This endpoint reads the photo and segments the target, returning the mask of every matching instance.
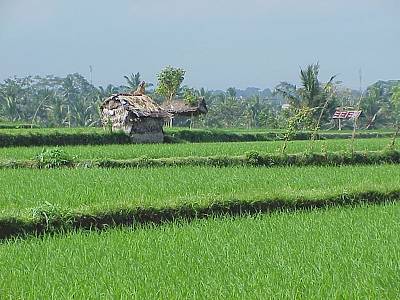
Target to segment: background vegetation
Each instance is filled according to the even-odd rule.
[[[271,90],[252,88],[241,90],[232,87],[224,91],[219,90],[209,91],[203,88],[195,89],[181,84],[184,78],[185,71],[179,68],[168,67],[160,72],[157,87],[150,83],[146,85],[149,94],[158,102],[169,101],[175,97],[193,104],[196,97],[204,97],[209,108],[209,113],[194,122],[196,127],[225,128],[231,127],[260,128],[287,128],[288,119],[302,109],[306,109],[309,118],[296,125],[299,130],[310,129],[315,127],[321,114],[321,128],[332,128],[336,126],[330,117],[336,107],[362,108],[366,118],[361,118],[359,126],[366,128],[392,127],[399,123],[400,107],[400,82],[395,80],[389,81],[380,81],[370,86],[364,91],[354,91],[341,86],[334,75],[328,82],[319,81],[319,64],[312,64],[301,70],[299,87],[284,81]],[[134,91],[141,81],[140,73],[133,73],[128,76],[124,76],[126,83],[118,86],[110,85],[96,87],[80,74],[74,73],[65,77],[47,76],[31,76],[20,78],[9,78],[0,84],[0,120],[0,128],[10,126],[2,123],[11,121],[32,126],[56,127],[99,126],[99,104],[107,97],[114,93]],[[345,122],[344,127],[352,128],[352,122]]]

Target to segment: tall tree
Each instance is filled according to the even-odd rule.
[[[98,95],[100,99],[103,99],[108,97],[119,92],[119,88],[111,84],[109,84],[104,88],[103,86],[99,86],[98,89]]]
[[[158,81],[158,85],[156,89],[156,93],[164,97],[166,102],[169,103],[173,100],[177,93],[184,79],[185,70],[169,66],[164,69],[157,75]]]
[[[394,123],[400,123],[400,84],[397,84],[399,85],[393,87],[392,90],[392,94],[390,99],[390,103],[392,107],[392,113],[394,121]]]
[[[377,121],[383,121],[381,117],[383,112],[387,111],[387,105],[389,104],[387,100],[384,96],[384,91],[381,85],[372,85],[367,89],[366,94],[361,104],[362,109],[366,116],[367,120],[366,128],[368,129],[374,127],[377,123]]]
[[[283,82],[275,91],[287,99],[292,109],[296,112],[301,108],[308,108],[308,110],[304,110],[310,112],[314,122],[318,123],[322,119],[323,115],[329,106],[329,100],[332,100],[331,94],[333,90],[332,86],[337,83],[334,82],[336,75],[331,77],[327,83],[321,83],[318,78],[320,65],[316,63],[307,66],[305,69],[300,69],[300,76],[301,86],[300,88]]]
[[[392,108],[393,122],[396,129],[395,133],[393,136],[390,146],[394,148],[396,141],[398,135],[400,131],[400,84],[397,84],[399,85],[393,87],[391,92],[392,92],[391,98],[390,100]]]
[[[141,76],[139,72],[135,73],[137,74],[132,73],[128,76],[124,76],[125,80],[126,80],[128,85],[127,88],[130,90],[136,90],[139,85],[141,81]]]
[[[128,76],[124,76],[125,80],[126,80],[128,85],[123,87],[126,92],[133,91],[135,91],[138,87],[139,85],[142,81],[141,76],[139,72],[138,72],[135,74],[133,73]],[[154,85],[151,83],[147,83],[146,81],[145,85],[145,89]]]

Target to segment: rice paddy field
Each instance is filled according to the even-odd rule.
[[[162,208],[189,205],[206,206],[216,202],[229,202],[236,201],[251,202],[255,201],[280,199],[291,202],[301,199],[311,200],[324,199],[345,194],[374,191],[387,192],[399,190],[400,168],[396,165],[374,166],[308,167],[292,167],[270,168],[242,167],[223,168],[205,167],[182,167],[135,169],[78,169],[20,170],[16,169],[1,170],[0,185],[0,215],[29,215],[33,209],[39,208],[47,203],[64,210],[87,212],[127,207],[149,207]]]
[[[69,154],[80,159],[128,159],[142,157],[153,158],[176,157],[199,156],[234,155],[242,155],[247,152],[252,151],[257,151],[263,153],[280,153],[283,143],[282,141],[271,141],[265,142],[261,141],[259,142],[249,142],[209,143],[165,144],[161,145],[157,144],[99,145],[65,146],[60,147]],[[44,147],[40,146],[33,146],[29,147],[12,147],[0,148],[0,159],[30,159],[42,151]],[[330,151],[349,151],[351,147],[349,140],[318,140],[314,142],[313,151],[317,152]],[[367,150],[371,151],[382,150],[390,143],[390,139],[386,138],[367,139],[355,139],[355,149],[359,151],[363,151]],[[310,150],[310,141],[292,141],[288,144],[287,153],[298,153]]]
[[[100,232],[81,231],[25,240],[10,240],[0,245],[0,298],[5,299],[73,299],[127,298],[134,299],[349,299],[396,299],[400,292],[400,252],[398,246],[400,242],[399,204],[389,204],[382,206],[368,206],[352,208],[339,208],[307,212],[282,213],[234,218],[200,220],[189,223],[184,222],[164,225],[160,227],[121,228]]]
[[[87,216],[95,221],[100,214],[123,211],[129,213],[146,209],[164,210],[186,208],[199,209],[226,205],[225,214],[203,214],[201,218],[185,218],[171,210],[169,221],[158,223],[119,223],[112,219],[97,227],[102,229],[71,227],[12,236],[0,240],[0,299],[98,299],[106,298],[129,299],[294,299],[396,299],[400,293],[400,200],[400,166],[396,164],[376,164],[370,165],[314,166],[302,167],[200,166],[129,168],[109,168],[0,169],[0,235],[7,227],[30,223],[32,228],[43,221],[47,227],[55,216],[58,223],[69,219],[64,216]],[[247,152],[273,153],[281,151],[282,141],[270,142],[246,142],[182,144],[62,146],[65,152],[80,159],[117,159],[231,155],[242,155]],[[31,159],[44,147],[0,147],[0,159]],[[275,203],[280,209],[263,213],[259,211],[229,214],[230,202],[246,205]],[[350,151],[350,140],[316,140],[312,151]],[[373,151],[384,149],[391,140],[384,137],[355,140],[355,150]],[[287,153],[300,153],[310,150],[310,141],[291,141],[288,146]],[[320,203],[324,201],[332,205],[312,205],[306,209],[289,209],[283,204]],[[362,200],[352,203],[352,197]]]

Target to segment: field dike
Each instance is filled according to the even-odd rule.
[[[243,166],[275,167],[282,166],[323,166],[356,165],[391,164],[400,164],[400,151],[396,150],[385,150],[383,151],[368,151],[342,152],[303,153],[291,154],[268,154],[252,151],[240,156],[227,156],[189,157],[155,158],[140,157],[135,159],[121,160],[104,159],[100,160],[64,160],[60,161],[52,160],[46,161],[24,160],[6,160],[0,161],[0,169],[11,168],[60,168],[64,167],[75,168],[135,168],[158,167],[195,166],[209,166],[220,167]]]
[[[213,203],[207,206],[191,205],[184,204],[174,207],[155,208],[151,207],[117,207],[104,211],[94,211],[89,214],[84,214],[77,211],[62,211],[51,205],[43,206],[32,210],[32,217],[6,217],[0,218],[0,239],[6,239],[14,237],[28,237],[34,235],[38,236],[47,233],[65,232],[78,229],[101,230],[118,226],[152,224],[156,225],[183,219],[186,220],[201,219],[228,215],[235,216],[283,211],[305,210],[341,206],[352,206],[364,204],[376,204],[400,201],[400,190],[387,191],[389,192],[372,191],[349,194],[340,194],[317,200],[305,199],[265,199],[261,201],[241,201],[233,200]]]

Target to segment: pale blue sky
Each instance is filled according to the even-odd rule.
[[[138,71],[146,81],[155,82],[156,73],[165,66],[170,65],[184,68],[187,72],[185,83],[192,86],[213,89],[225,89],[231,86],[242,88],[249,86],[272,87],[281,81],[298,82],[298,68],[319,60],[321,67],[321,79],[326,81],[331,74],[337,74],[346,86],[358,88],[358,70],[362,67],[364,86],[381,79],[400,79],[400,0],[301,0],[249,0],[245,1],[227,0],[204,0],[200,1],[178,0],[118,0],[114,1],[92,0],[0,0],[0,80],[13,76],[40,75],[51,74],[62,76],[68,73],[78,72],[89,78],[89,65],[93,65],[93,83],[98,86],[108,83],[123,84],[123,75]]]

